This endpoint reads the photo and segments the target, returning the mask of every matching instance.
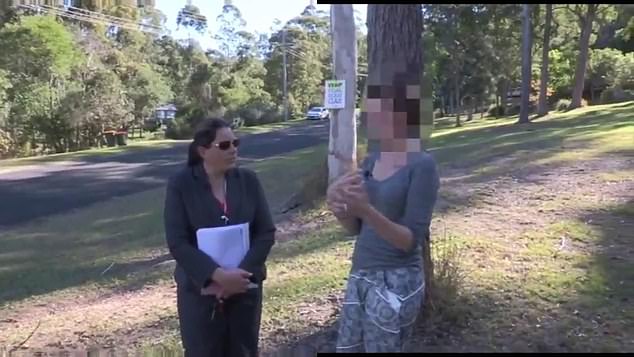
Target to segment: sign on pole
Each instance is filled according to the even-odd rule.
[[[325,83],[325,107],[328,109],[345,109],[345,80],[327,80]]]

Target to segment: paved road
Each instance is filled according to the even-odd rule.
[[[0,174],[0,229],[18,225],[39,218],[62,213],[116,197],[128,195],[164,185],[167,177],[184,165],[188,145],[180,143],[168,148],[126,153],[107,156],[83,157],[77,161],[60,162],[29,167]],[[274,132],[244,136],[239,155],[245,159],[260,159],[288,153],[294,150],[305,149],[328,141],[328,122],[307,122],[306,124]]]

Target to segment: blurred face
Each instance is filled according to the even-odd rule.
[[[399,153],[418,152],[422,151],[420,128],[420,87],[416,85],[402,85],[398,86],[390,85],[376,85],[368,87],[368,92],[365,104],[364,116],[367,133],[369,151],[385,153]]]
[[[238,155],[237,145],[239,142],[233,132],[230,128],[222,128],[217,130],[215,140],[210,144],[208,148],[200,146],[198,149],[200,156],[207,165],[220,172],[223,172],[235,167],[237,160],[237,153]]]

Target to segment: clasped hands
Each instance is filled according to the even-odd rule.
[[[211,295],[216,296],[217,299],[222,301],[236,294],[245,293],[248,289],[250,282],[249,278],[253,275],[252,274],[242,269],[237,268],[231,269],[217,268],[214,272],[212,278],[212,283],[206,287],[201,289],[201,295]]]
[[[360,170],[356,170],[343,175],[335,180],[329,187],[327,191],[327,203],[328,207],[337,218],[344,219],[354,217],[363,218],[370,207],[370,201],[365,187],[363,182],[363,178]]]

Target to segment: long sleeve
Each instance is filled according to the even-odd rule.
[[[411,174],[410,185],[408,191],[406,205],[404,215],[399,223],[409,228],[412,232],[413,236],[417,243],[412,246],[412,250],[425,238],[429,235],[429,229],[431,222],[433,210],[437,197],[439,186],[439,179],[435,162],[430,156],[429,159],[419,162],[413,170]]]
[[[211,258],[191,244],[189,240],[190,231],[185,206],[181,192],[178,187],[177,182],[174,178],[169,180],[167,187],[164,211],[164,219],[166,238],[167,244],[170,252],[176,261],[199,288],[206,287],[211,281],[211,276],[219,266]]]
[[[263,266],[275,241],[275,232],[276,230],[267,200],[261,185],[255,173],[250,172],[249,185],[253,185],[255,193],[253,198],[255,205],[255,215],[250,227],[250,233],[252,237],[251,241],[250,248],[239,267],[249,272],[253,272]]]

